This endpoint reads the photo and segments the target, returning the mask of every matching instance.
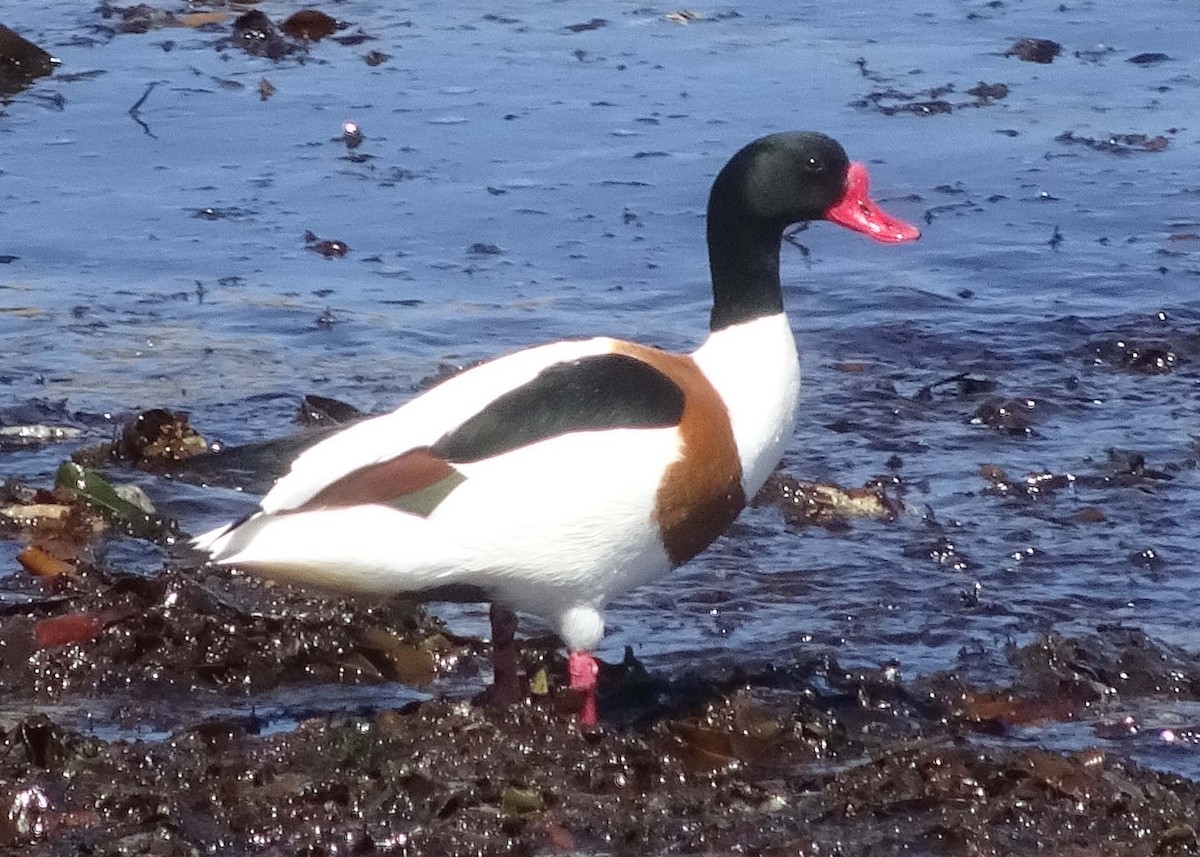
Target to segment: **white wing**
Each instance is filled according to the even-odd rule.
[[[366,420],[333,435],[305,451],[294,461],[288,474],[281,478],[261,502],[262,511],[272,514],[298,507],[337,479],[366,466],[391,459],[415,447],[430,445],[477,413],[501,395],[534,379],[542,370],[553,364],[611,351],[614,341],[607,337],[585,340],[558,342],[519,351],[474,367],[438,385],[390,413]]]

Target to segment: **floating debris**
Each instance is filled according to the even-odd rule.
[[[68,614],[40,620],[34,625],[35,644],[38,649],[54,648],[88,641],[97,637],[114,618],[111,614],[85,612]]]
[[[567,32],[574,33],[579,33],[598,29],[608,26],[608,21],[601,18],[593,18],[586,22],[568,25],[564,28]]]
[[[320,329],[328,331],[333,329],[340,321],[334,313],[331,307],[326,307],[319,315],[315,321],[316,326]]]
[[[965,372],[944,378],[919,388],[913,396],[914,401],[932,401],[934,390],[952,385],[957,395],[961,397],[970,397],[991,392],[995,390],[997,386],[996,382],[986,377],[977,377],[971,373]]]
[[[49,539],[63,535],[69,540],[86,542],[105,527],[104,521],[89,513],[88,508],[74,497],[57,490],[48,490],[27,486],[10,478],[0,485],[0,532],[19,534],[23,538],[42,545]],[[60,558],[67,559],[69,551],[55,552]]]
[[[992,398],[982,403],[970,417],[969,422],[973,425],[983,425],[1005,434],[1023,436],[1027,436],[1033,433],[1032,424],[1037,401],[1031,398],[1015,399],[998,399]]]
[[[433,681],[437,673],[437,660],[429,649],[385,628],[374,626],[362,630],[357,637],[357,648],[380,672],[385,679],[398,681],[410,686],[423,686]]]
[[[1170,144],[1169,138],[1162,135],[1151,136],[1137,133],[1121,134],[1114,134],[1104,139],[1098,139],[1077,135],[1070,130],[1055,137],[1056,142],[1085,146],[1094,150],[1121,156],[1142,152],[1160,152],[1166,150]]]
[[[0,23],[0,96],[13,95],[26,88],[37,78],[51,74],[60,61],[38,46],[27,40],[11,29]]]
[[[1089,524],[1106,522],[1108,519],[1102,510],[1094,506],[1088,506],[1080,509],[1075,513],[1075,520],[1081,523]]]
[[[16,447],[35,446],[53,442],[78,439],[84,433],[81,429],[67,426],[45,425],[0,426],[0,449]]]
[[[1077,481],[1077,477],[1071,473],[1057,474],[1047,471],[1032,472],[1021,478],[1012,478],[1001,468],[995,465],[985,464],[980,467],[980,473],[989,484],[984,493],[996,496],[1011,497],[1041,498],[1051,496],[1064,489],[1073,488]]]
[[[542,794],[536,789],[507,786],[501,792],[499,803],[499,808],[501,816],[510,818],[528,816],[542,812],[546,807],[546,801]]]
[[[1005,84],[980,82],[965,93],[974,97],[969,101],[949,101],[944,97],[956,91],[952,83],[917,92],[907,92],[894,87],[870,93],[862,99],[852,102],[851,106],[863,108],[873,108],[888,116],[905,113],[926,116],[949,114],[959,110],[989,106],[1009,95],[1009,87]]]
[[[1014,56],[1023,61],[1049,65],[1062,51],[1062,45],[1052,40],[1038,38],[1024,37],[1015,41],[1003,55],[1007,57]]]
[[[152,132],[147,122],[142,119],[140,110],[156,87],[158,82],[151,82],[147,87],[140,98],[130,107],[127,113],[142,129],[145,135],[157,140],[156,135]]]
[[[367,42],[376,40],[376,37],[369,35],[361,30],[341,36],[335,36],[332,40],[341,45],[346,46],[357,46]],[[339,27],[344,27],[345,25],[339,23]]]
[[[337,20],[325,13],[314,9],[305,9],[294,13],[284,20],[280,27],[287,35],[297,39],[316,42],[334,33],[342,27]]]
[[[1108,450],[1103,464],[1098,464],[1094,472],[1082,474],[1035,471],[1019,478],[1010,477],[1001,467],[993,464],[980,465],[980,474],[989,484],[983,493],[994,496],[1038,499],[1053,496],[1063,489],[1088,488],[1105,488],[1114,486],[1147,488],[1157,482],[1173,481],[1174,477],[1169,473],[1147,466],[1144,456],[1138,452],[1113,448]],[[1093,512],[1080,512],[1084,519],[1094,523],[1103,519],[1103,513]]]
[[[966,90],[966,94],[970,95],[985,102],[993,100],[999,100],[1005,98],[1009,95],[1009,88],[1006,84],[1000,83],[989,84],[981,81],[975,86],[970,89]]]
[[[171,27],[177,27],[197,29],[224,23],[229,17],[229,12],[217,10],[200,11],[179,15],[144,4],[125,7],[114,6],[106,2],[99,8],[104,17],[118,16],[120,21],[116,28],[118,32],[128,34],[140,34]]]
[[[1149,52],[1145,53],[1141,53],[1127,59],[1129,63],[1143,66],[1158,65],[1170,61],[1171,57],[1164,53],[1158,52]]]
[[[253,216],[256,212],[235,206],[223,207],[208,206],[203,208],[189,209],[193,218],[212,221],[227,220],[232,220],[236,221],[245,220]]]
[[[233,43],[249,54],[275,60],[281,59],[300,50],[300,45],[284,37],[265,14],[258,10],[251,10],[238,17],[233,24]]]
[[[1071,719],[1084,708],[1086,700],[1062,696],[1047,698],[1033,695],[1027,696],[1008,689],[963,690],[955,701],[954,715],[958,720],[972,724],[977,728],[986,726],[988,731],[998,731],[1011,726],[1023,725],[1044,721],[1062,721]]]
[[[124,427],[122,434],[114,449],[114,454],[121,459],[140,466],[170,465],[208,452],[208,443],[190,424],[189,413],[158,408],[149,410],[139,414]]]
[[[366,415],[351,405],[338,400],[313,394],[309,394],[303,397],[294,422],[304,426],[330,426],[343,425],[363,419]]]
[[[178,26],[190,28],[199,28],[223,23],[229,18],[229,13],[224,11],[214,10],[210,11],[198,12],[186,14],[180,17],[177,22]]]
[[[48,834],[53,826],[51,822],[55,814],[51,807],[51,801],[43,789],[37,786],[26,786],[4,795],[4,802],[0,807],[4,814],[0,816],[0,845],[12,844],[16,839],[34,840]]]
[[[16,558],[18,563],[29,573],[40,578],[54,578],[71,573],[75,570],[75,565],[56,556],[44,547],[39,545],[30,545],[21,551]]]
[[[30,502],[26,503],[11,503],[0,506],[0,518],[6,519],[10,523],[19,527],[33,528],[42,527],[49,523],[56,523],[65,521],[72,513],[72,507],[63,503],[47,502]]]
[[[335,139],[343,143],[347,149],[352,151],[362,144],[365,138],[360,126],[356,123],[351,121],[345,121],[342,126],[342,132],[340,136]]]
[[[122,493],[96,473],[73,462],[64,462],[60,467],[55,480],[56,488],[70,498],[79,500],[102,514],[111,522],[125,529],[130,535],[153,540],[163,535],[166,528],[165,522],[154,513],[153,508],[146,509],[140,496],[131,499],[129,491]]]
[[[939,566],[961,572],[969,571],[975,567],[975,562],[968,557],[950,535],[935,521],[931,526],[940,532],[932,541],[918,543],[905,548],[903,553],[907,556],[931,560]]]
[[[1075,51],[1073,56],[1083,62],[1090,64],[1101,64],[1118,51],[1117,49],[1100,43],[1096,48]]]
[[[125,7],[113,6],[106,2],[100,6],[100,13],[105,17],[118,16],[120,20],[116,27],[117,32],[129,34],[142,34],[152,30],[175,26],[178,21],[173,14],[146,4],[141,4]]]
[[[1110,447],[1107,451],[1107,465],[1114,480],[1126,484],[1133,484],[1144,480],[1159,481],[1170,481],[1175,478],[1170,474],[1158,469],[1148,467],[1144,454],[1136,451]]]
[[[1147,375],[1160,375],[1172,373],[1183,361],[1176,348],[1169,341],[1120,338],[1115,340],[1105,340],[1091,344],[1087,347],[1094,364],[1110,366],[1114,368]]]
[[[850,519],[861,518],[883,521],[894,521],[904,507],[899,495],[900,483],[896,477],[879,477],[866,483],[862,488],[847,489],[832,483],[808,482],[773,473],[755,499],[756,505],[772,505],[779,509],[788,523],[794,526],[818,525],[832,530],[845,530]]]
[[[328,259],[341,258],[347,254],[350,248],[345,242],[334,239],[321,239],[310,231],[306,231],[304,237],[305,244],[308,249],[318,253]]]

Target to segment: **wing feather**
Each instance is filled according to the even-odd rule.
[[[625,429],[665,428],[678,425],[684,412],[684,392],[677,383],[656,367],[626,353],[593,354],[548,365],[531,380],[500,395],[432,445],[415,447],[386,460],[369,463],[336,478],[290,511],[309,511],[366,504],[384,504],[425,517],[467,478],[453,465],[474,463],[573,432]]]
[[[328,486],[365,467],[394,459],[413,449],[431,446],[509,391],[528,383],[550,365],[612,351],[615,341],[606,337],[584,340],[559,342],[519,351],[474,367],[438,385],[390,413],[369,419],[342,430],[305,451],[293,463],[289,472],[281,478],[262,500],[262,510],[269,514],[293,510],[302,506]]]
[[[610,353],[586,356],[548,366],[532,380],[501,395],[432,446],[432,451],[450,462],[465,463],[478,461],[571,432],[613,429],[663,428],[678,425],[684,411],[684,394],[679,385],[660,370],[638,358],[626,354]]]

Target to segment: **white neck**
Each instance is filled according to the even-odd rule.
[[[724,400],[728,409],[742,468],[742,485],[748,499],[756,494],[778,463],[793,433],[800,386],[800,366],[794,337],[786,313],[778,313],[727,327],[714,332],[692,356]]]

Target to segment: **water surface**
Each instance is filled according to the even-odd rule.
[[[234,445],[287,434],[300,395],[319,392],[372,412],[391,409],[437,371],[557,337],[611,333],[672,348],[691,348],[704,338],[708,301],[702,218],[709,182],[731,152],[764,132],[826,130],[871,167],[875,193],[895,214],[922,223],[918,245],[885,248],[821,224],[796,236],[810,253],[784,246],[785,297],[803,355],[803,412],[783,466],[790,475],[854,485],[889,471],[903,478],[906,510],[894,523],[856,522],[845,532],[789,528],[775,508],[752,508],[718,544],[685,568],[613,605],[601,657],[618,658],[625,645],[660,670],[722,658],[787,660],[817,648],[864,667],[895,660],[906,677],[978,662],[1002,670],[1005,648],[1048,632],[1089,634],[1111,622],[1139,627],[1158,641],[1197,652],[1196,493],[1198,216],[1196,47],[1192,4],[1155,0],[1131,15],[1109,4],[918,2],[890,12],[847,4],[750,2],[710,9],[687,25],[666,18],[675,7],[640,3],[339,3],[330,11],[373,39],[357,45],[317,43],[302,57],[273,62],[221,44],[229,27],[114,35],[97,12],[54,0],[7,8],[3,21],[62,58],[61,70],[8,102],[0,115],[0,254],[18,257],[0,267],[1,407],[5,423],[36,418],[86,428],[84,444],[107,439],[122,416],[150,407],[182,408],[208,437]],[[242,513],[248,497],[125,473],[193,533]],[[988,463],[1016,478],[1041,469],[1082,478],[1046,497],[995,497],[978,468]],[[1034,401],[1031,432],[1011,435],[970,421],[987,396]],[[45,485],[71,445],[5,453],[4,474]],[[1178,358],[1173,371],[1156,375],[1125,365],[1121,341],[1164,343]],[[1102,143],[1119,134],[1163,136],[1165,150],[1116,153],[1059,138],[1066,133]],[[1049,66],[1003,55],[1018,36],[1053,38],[1065,49]],[[1111,479],[1110,448],[1135,450],[1168,478]],[[964,371],[997,384],[992,394],[960,395],[954,385],[921,389]],[[350,245],[346,258],[327,260],[305,247],[305,231]],[[1200,764],[1150,747],[1142,755],[1196,777]],[[903,96],[949,103],[950,113],[905,112]],[[367,139],[352,152],[338,140],[344,121],[359,123]],[[462,631],[484,630],[480,610],[445,613]],[[985,100],[966,93],[981,82],[1008,86],[1006,97]],[[293,7],[271,1],[257,6],[278,21]],[[5,574],[16,574],[12,544],[0,544]],[[1106,521],[1081,523],[1082,507],[1100,508]],[[1162,62],[1129,63],[1146,51],[1166,54]],[[391,55],[377,67],[363,61],[370,49]]]

